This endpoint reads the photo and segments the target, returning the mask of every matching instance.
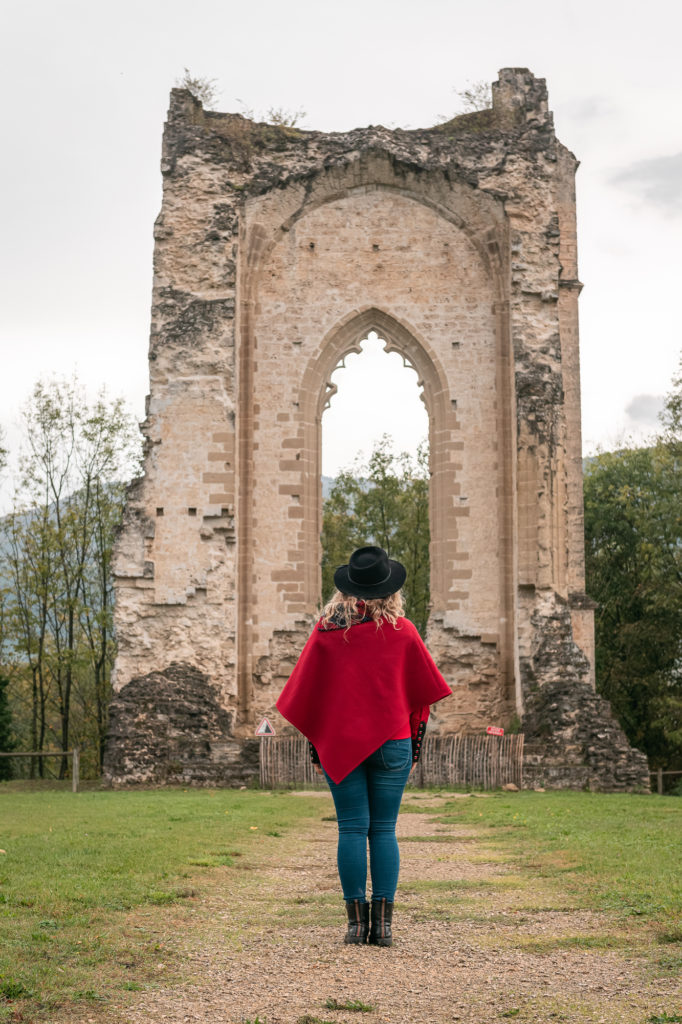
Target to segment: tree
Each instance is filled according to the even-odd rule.
[[[609,699],[630,741],[647,753],[653,766],[682,765],[682,475],[681,445],[682,373],[676,377],[662,416],[664,432],[650,447],[603,453],[588,462],[585,479],[586,587],[598,604],[595,618],[597,687]]]
[[[390,437],[385,435],[376,445],[367,463],[357,462],[353,468],[338,474],[323,510],[322,549],[323,602],[328,600],[334,590],[333,575],[336,567],[347,562],[349,555],[355,548],[368,544],[376,544],[384,548],[390,557],[401,561],[407,569],[407,577],[403,592],[407,617],[412,620],[423,635],[427,624],[429,605],[429,538],[428,497],[429,481],[428,456],[425,444],[420,448],[416,460],[405,453],[395,456]]]
[[[13,512],[3,520],[3,574],[7,580],[5,595],[6,616],[5,649],[14,663],[15,698],[22,701],[29,709],[29,749],[36,751],[44,750],[48,721],[47,709],[50,685],[50,675],[48,665],[48,614],[52,560],[50,556],[52,528],[48,509],[34,512]],[[37,770],[42,778],[44,771],[44,760],[31,758],[30,775],[34,777]],[[27,682],[30,690],[25,696]]]
[[[0,675],[0,751],[9,752],[15,748],[15,741],[12,728],[12,718],[7,695],[8,680],[4,675]],[[0,780],[8,780],[12,775],[11,758],[0,758]]]
[[[673,378],[671,390],[666,398],[660,419],[663,427],[661,440],[673,458],[678,459],[682,458],[682,355],[677,371]],[[677,470],[682,469],[678,463]]]
[[[114,530],[122,510],[126,481],[139,467],[140,445],[136,424],[120,400],[109,401],[103,392],[90,404],[76,381],[37,383],[24,412],[25,446],[21,456],[15,511],[4,521],[4,577],[9,580],[7,603],[8,634],[5,645],[13,662],[14,697],[30,707],[30,748],[41,751],[49,735],[53,735],[65,752],[73,743],[89,743],[95,752],[95,764],[98,768],[105,736],[111,665],[113,661],[112,596],[110,569]],[[66,755],[60,764],[60,778],[68,771]]]
[[[399,559],[407,568],[407,576],[403,589],[406,607],[410,609],[408,617],[414,622],[421,634],[425,636],[430,606],[430,555],[429,490],[430,478],[428,447],[424,442],[418,449],[415,463],[404,452],[400,458],[400,475],[402,494],[399,523],[394,542],[396,551],[400,551]]]

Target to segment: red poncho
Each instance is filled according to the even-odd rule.
[[[409,620],[400,618],[397,629],[385,621],[379,629],[374,621],[363,621],[349,628],[314,629],[276,703],[278,711],[314,745],[325,769],[335,783],[339,782],[397,731],[408,720],[410,713],[450,695],[451,690],[438,670],[415,627]]]

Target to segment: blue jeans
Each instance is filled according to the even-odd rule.
[[[412,765],[412,746],[410,738],[396,740],[388,740],[339,783],[334,783],[325,772],[335,805],[339,832],[337,862],[344,898],[366,900],[367,862],[367,841],[369,840],[370,864],[373,900],[384,898],[393,903],[398,880],[400,859],[395,827],[403,793]]]

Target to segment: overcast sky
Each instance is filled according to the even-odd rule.
[[[104,382],[112,395],[124,394],[141,419],[146,391],[153,224],[161,199],[160,148],[169,90],[184,70],[218,80],[218,110],[241,111],[241,102],[259,114],[272,106],[307,111],[302,127],[331,131],[372,124],[425,127],[458,110],[456,91],[472,82],[494,80],[500,67],[524,66],[547,81],[558,137],[578,156],[578,214],[580,276],[586,286],[580,299],[584,449],[613,445],[629,430],[640,436],[655,425],[656,412],[677,365],[682,344],[676,307],[682,269],[682,89],[679,70],[681,6],[672,0],[576,0],[560,5],[540,0],[349,0],[333,5],[314,0],[181,0],[19,0],[3,0],[0,51],[4,76],[0,199],[2,203],[1,420],[11,445],[16,445],[18,409],[38,376],[76,373],[93,393]],[[348,461],[353,451],[332,449],[327,441],[326,472]],[[341,409],[351,370],[338,373],[340,390],[331,407]],[[374,431],[395,430],[390,420],[380,417]],[[406,433],[415,439],[424,423],[415,419]]]

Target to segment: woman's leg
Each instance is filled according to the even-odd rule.
[[[370,864],[372,883],[372,899],[393,902],[398,880],[400,861],[398,844],[395,831],[398,814],[403,793],[412,765],[412,753],[411,740],[407,738],[399,740],[389,740],[366,761],[370,821],[368,834],[369,838]]]
[[[325,776],[330,787],[336,810],[338,829],[337,863],[344,899],[366,901],[367,865],[367,840],[370,818],[368,795],[366,762],[364,762],[338,784],[334,783],[325,772]]]

